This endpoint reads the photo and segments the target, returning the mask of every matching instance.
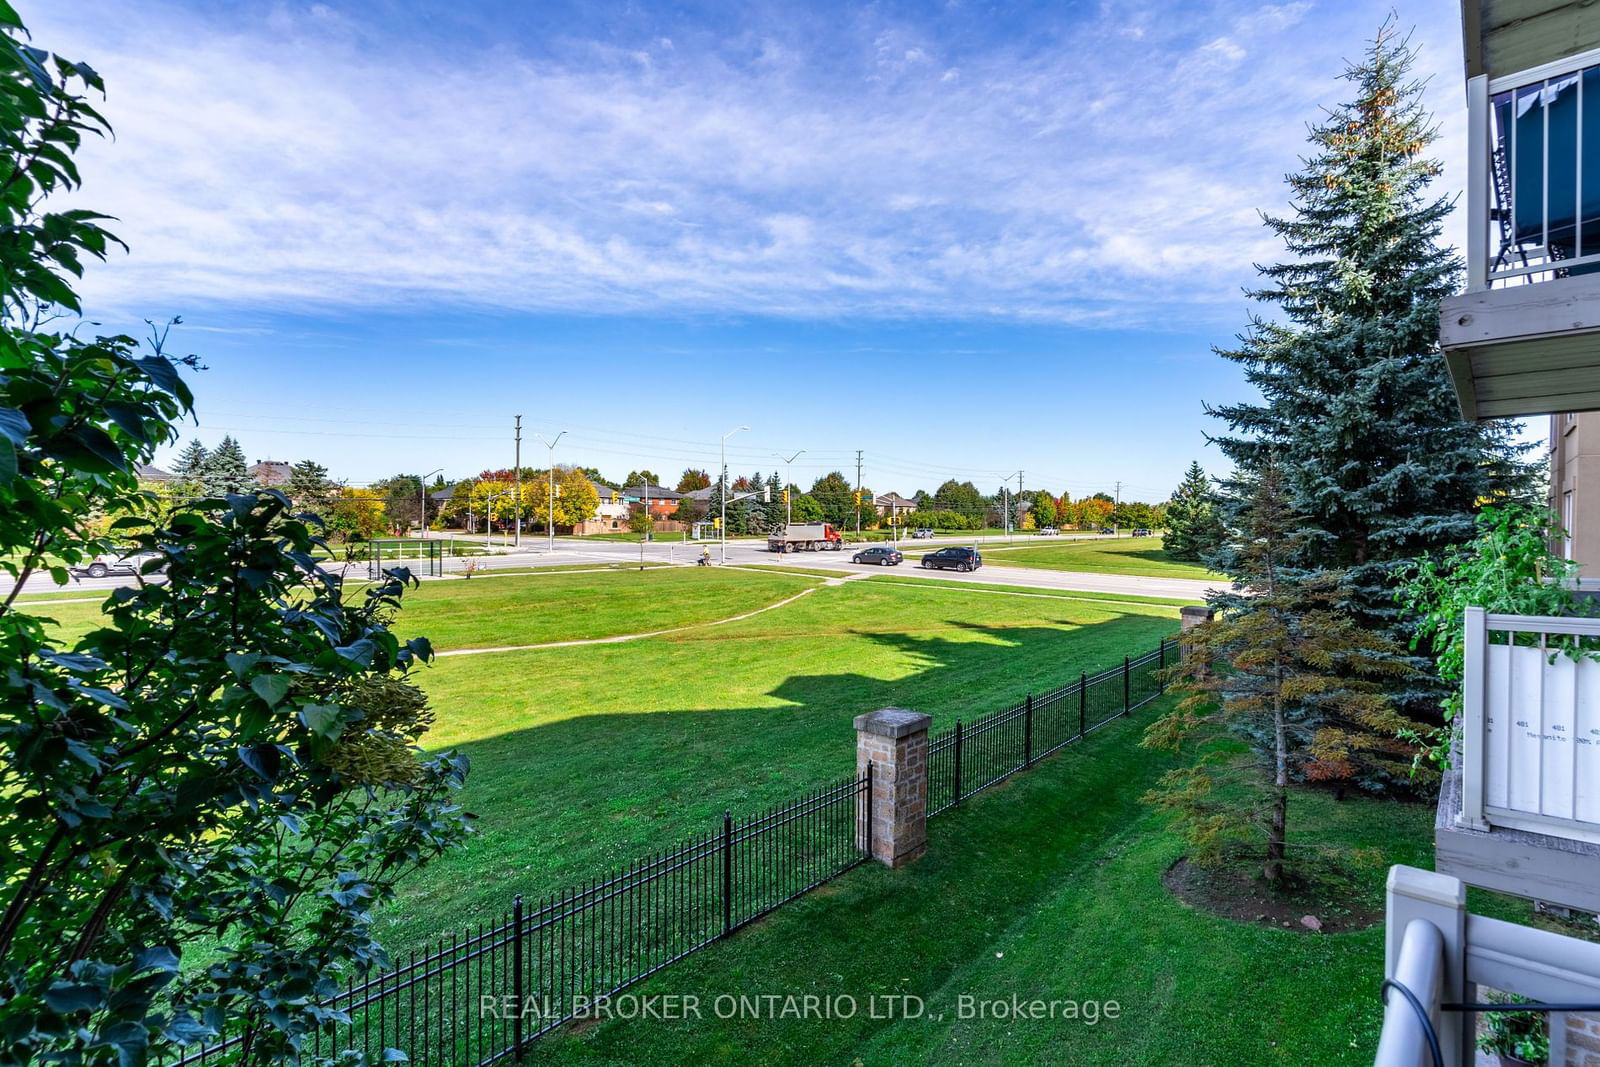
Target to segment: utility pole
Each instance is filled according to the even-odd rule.
[[[520,513],[521,509],[520,486],[520,467],[521,415],[515,415],[515,447],[513,472],[514,476],[514,547],[520,547]]]
[[[860,499],[862,488],[862,450],[856,450],[857,456],[856,506],[855,511],[855,533],[858,541],[861,533],[861,510]]]
[[[1118,513],[1120,512],[1120,493],[1122,482],[1119,480],[1115,482],[1115,501],[1113,517],[1113,524],[1114,537],[1119,531]]]
[[[1020,507],[1023,500],[1023,471],[1019,469],[1016,476],[1018,481],[1018,489],[1016,499],[1016,504],[1014,510],[1020,512]],[[1018,520],[1018,525],[1020,525],[1020,520]]]
[[[721,512],[719,548],[720,563],[726,565],[726,538],[727,534],[726,509],[728,487],[726,453],[726,440],[738,432],[749,430],[749,426],[740,426],[722,435],[721,444],[721,464],[720,479],[721,491],[719,495],[720,512]]]

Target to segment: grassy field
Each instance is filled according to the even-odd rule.
[[[1382,973],[1383,929],[1323,936],[1216,918],[1178,902],[1161,884],[1164,871],[1183,854],[1182,843],[1138,798],[1172,761],[1134,745],[1153,710],[1094,735],[1083,749],[1068,749],[1014,780],[932,821],[926,858],[900,871],[865,866],[642,985],[639,993],[694,994],[707,1006],[721,993],[870,998],[908,994],[922,999],[926,1016],[912,1020],[858,1017],[849,1020],[717,1019],[707,1007],[705,1020],[608,1022],[558,1031],[534,1046],[535,1062],[620,1064],[625,1062],[939,1064],[1239,1064],[1370,1063],[1381,1015],[1376,986]],[[1326,792],[1301,792],[1294,799],[1291,845],[1332,842],[1381,848],[1384,861],[1429,865],[1431,808],[1357,799],[1336,804]],[[1098,1021],[959,1019],[961,996],[983,1000],[1118,1001],[1119,1018]],[[1380,901],[1385,871],[1376,867],[1366,873],[1362,894]]]
[[[717,569],[648,568],[642,572],[636,567],[597,571],[583,566],[578,574],[540,573],[425,582],[406,593],[402,617],[394,628],[404,636],[427,635],[439,651],[601,638],[709,622],[764,607],[819,584],[816,580],[797,575],[721,571]],[[90,593],[90,601],[51,605],[36,612],[55,618],[68,638],[97,626],[106,593]]]
[[[939,726],[1008,704],[1025,695],[1148,648],[1176,629],[1176,609],[1168,605],[1106,604],[1070,598],[975,595],[934,583],[889,586],[859,581],[833,587],[802,577],[695,570],[592,577],[662,591],[666,580],[729,579],[779,582],[772,599],[808,588],[814,591],[781,608],[746,620],[636,642],[442,658],[420,676],[439,717],[429,744],[461,747],[474,765],[462,802],[480,818],[473,842],[412,879],[380,923],[394,945],[408,947],[433,934],[498,914],[516,892],[539,893],[600,873],[713,824],[725,808],[747,812],[844,776],[853,768],[853,716],[892,705],[929,711]],[[401,631],[438,631],[418,602]],[[525,643],[536,631],[500,631],[492,643]],[[524,586],[530,599],[550,588],[548,581]]]
[[[1199,579],[1219,577],[1198,564],[1173,559],[1165,553],[1161,537],[1073,540],[1040,539],[1017,547],[999,546],[981,546],[986,562],[996,565],[1029,567],[1054,570]]]

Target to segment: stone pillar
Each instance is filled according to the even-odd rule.
[[[854,721],[857,737],[857,776],[865,776],[871,764],[871,800],[857,820],[857,845],[880,862],[891,867],[901,867],[920,857],[926,848],[926,826],[928,791],[928,733],[931,715],[893,707],[857,716]]]
[[[1188,605],[1180,608],[1181,631],[1186,632],[1213,619],[1214,611],[1210,607],[1197,605]]]

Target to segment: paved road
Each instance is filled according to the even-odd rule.
[[[898,568],[861,567],[850,562],[851,550],[780,555],[768,551],[763,540],[736,540],[726,543],[726,561],[729,566],[788,567],[855,573],[878,571],[981,585],[997,585],[1198,600],[1218,582],[1187,579],[1048,570],[1005,566],[1002,554],[994,553],[979,571],[971,573],[923,570],[914,564],[921,552],[947,544],[972,545],[972,537],[911,541],[900,545],[908,560]],[[641,546],[636,543],[557,537],[553,552],[546,539],[525,537],[520,551],[496,545],[494,554],[472,558],[482,571],[645,561],[654,563],[689,564],[699,557],[704,546],[667,538]],[[131,577],[109,576],[101,579],[81,578],[63,589],[92,594],[135,582]],[[31,579],[27,593],[64,591],[46,576]],[[366,564],[327,564],[329,570],[364,577]],[[721,546],[711,544],[713,563],[721,563]],[[462,559],[446,560],[448,571],[459,571]],[[1005,537],[989,537],[979,543],[1004,543]],[[0,586],[0,597],[9,592],[9,586]]]

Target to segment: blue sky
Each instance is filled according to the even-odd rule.
[[[83,287],[90,313],[115,328],[182,314],[171,347],[203,356],[196,435],[208,443],[233,432],[252,458],[317,459],[353,482],[442,466],[451,478],[511,462],[511,416],[524,415],[524,461],[544,463],[535,435],[567,430],[556,460],[596,465],[615,478],[644,465],[671,479],[686,465],[714,468],[721,433],[748,424],[729,444],[735,471],[771,470],[773,452],[802,449],[796,481],[864,459],[868,485],[910,493],[955,475],[989,488],[1021,466],[1028,486],[1165,498],[1190,458],[1217,465],[1202,406],[1244,394],[1239,372],[1210,353],[1244,324],[1251,265],[1277,256],[1256,212],[1281,209],[1307,124],[1343,94],[1337,75],[1391,9],[1387,3],[593,3],[384,0],[230,3],[21,2],[38,43],[101,70],[117,140],[85,150],[83,203],[114,214],[132,252],[92,271]],[[1458,8],[1445,0],[1405,4],[1443,132],[1444,190],[1459,188],[1463,150]]]

